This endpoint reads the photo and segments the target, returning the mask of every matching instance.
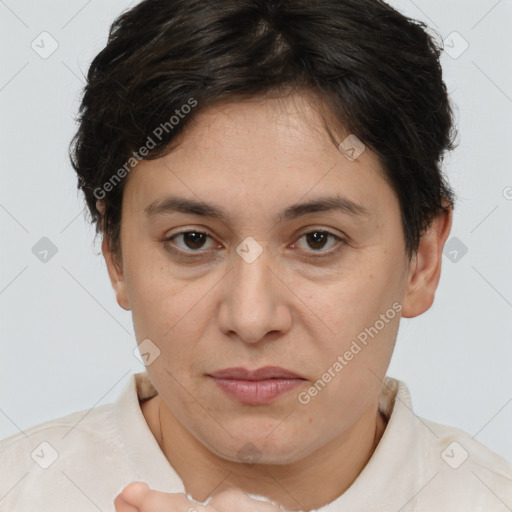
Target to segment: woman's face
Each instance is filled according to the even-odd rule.
[[[320,116],[305,96],[292,96],[285,99],[255,100],[210,108],[196,118],[184,134],[178,147],[165,157],[140,163],[128,176],[124,193],[121,230],[122,261],[115,286],[119,305],[132,311],[137,340],[148,354],[147,371],[168,411],[201,443],[223,459],[238,461],[246,455],[265,463],[298,461],[345,433],[369,411],[376,411],[377,398],[390,360],[399,325],[400,312],[410,279],[410,263],[405,252],[400,209],[395,193],[384,178],[375,155],[367,148],[353,161],[337,148],[322,127]],[[229,395],[210,374],[234,366],[251,370],[276,365],[300,376],[287,391],[273,397],[265,394],[265,383],[236,387],[246,399]],[[197,202],[205,210],[185,211],[161,206],[170,198]],[[332,200],[330,208],[300,208],[304,203]],[[223,217],[211,215],[214,207]],[[346,139],[348,133],[339,136],[338,143]]]

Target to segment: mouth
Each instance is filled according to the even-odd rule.
[[[248,405],[262,405],[267,404],[275,400],[280,396],[292,390],[300,385],[307,380],[303,376],[280,367],[268,366],[253,370],[249,370],[241,367],[224,369],[208,375],[222,391],[231,398],[241,403]]]

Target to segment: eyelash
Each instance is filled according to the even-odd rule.
[[[164,239],[164,246],[171,252],[180,258],[184,258],[189,260],[193,258],[202,258],[213,250],[205,251],[194,250],[186,251],[169,246],[169,242],[181,235],[192,233],[203,235],[213,239],[213,237],[207,233],[203,231],[192,229],[194,230],[187,230],[176,233],[171,236]],[[321,254],[317,255],[305,254],[300,255],[300,257],[308,261],[331,257],[340,252],[346,243],[344,239],[326,230],[315,229],[304,233],[296,240],[298,241],[309,234],[316,233],[325,234],[333,238],[338,242],[338,246],[336,249],[328,251],[321,251]]]

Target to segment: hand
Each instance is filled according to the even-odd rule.
[[[116,512],[195,512],[190,508],[194,507],[199,512],[206,512],[206,508],[192,503],[187,498],[185,494],[181,493],[172,494],[151,490],[148,485],[142,482],[133,482],[124,488],[122,492],[117,496],[114,502]]]
[[[144,482],[134,482],[123,489],[122,493],[116,497],[114,504],[117,512],[281,512],[280,507],[271,503],[253,499],[240,490],[236,489],[230,489],[219,493],[213,496],[208,506],[202,506],[188,500],[185,494],[181,493],[170,494],[152,490]]]

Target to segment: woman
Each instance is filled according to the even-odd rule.
[[[237,0],[145,0],[115,20],[107,45],[91,63],[71,155],[92,219],[103,238],[103,253],[119,306],[132,312],[137,341],[147,372],[135,375],[117,403],[49,422],[2,442],[2,463],[15,479],[27,474],[25,483],[4,498],[6,509],[148,511],[201,509],[201,504],[213,510],[437,510],[498,510],[512,500],[512,466],[465,433],[415,416],[406,384],[386,376],[401,319],[415,317],[430,309],[440,277],[442,250],[450,232],[454,197],[439,168],[445,151],[453,149],[453,119],[439,61],[440,50],[422,24],[409,19],[379,0]]]

